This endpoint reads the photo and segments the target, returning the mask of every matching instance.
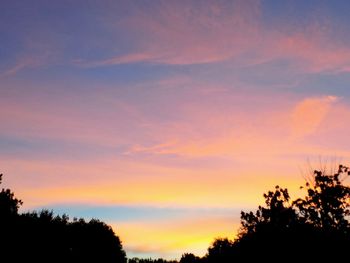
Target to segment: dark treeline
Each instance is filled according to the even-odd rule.
[[[158,259],[146,259],[134,258],[130,258],[132,259],[128,259],[128,263],[178,263],[178,261],[172,260],[165,260],[160,258]]]
[[[93,219],[87,222],[83,219],[74,219],[70,221],[68,215],[54,216],[53,212],[45,210],[38,212],[34,212],[19,214],[18,210],[23,201],[16,198],[10,189],[3,189],[0,193],[0,262],[63,262],[105,262],[126,263],[126,255],[119,239],[114,233],[111,227],[96,219]],[[0,184],[2,178],[0,174]]]
[[[241,213],[241,227],[235,240],[224,238],[215,240],[204,257],[198,257],[190,253],[183,254],[179,263],[270,262],[298,261],[303,262],[324,262],[329,259],[333,262],[347,258],[350,245],[350,188],[342,183],[350,173],[349,167],[341,166],[332,174],[328,174],[324,171],[315,171],[303,188],[307,191],[305,197],[291,200],[287,189],[276,186],[274,190],[264,194],[265,204],[254,211]],[[71,221],[67,215],[54,216],[53,212],[45,210],[38,212],[19,214],[18,210],[23,201],[16,198],[10,189],[3,189],[0,193],[0,262],[90,262],[141,263],[173,263],[177,261],[168,261],[161,259],[141,259],[137,258],[127,259],[120,240],[114,233],[110,226],[96,219],[87,222],[82,219],[75,219]]]

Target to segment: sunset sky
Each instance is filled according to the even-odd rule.
[[[239,227],[240,210],[253,210],[263,202],[262,194],[278,184],[289,189],[293,197],[304,194],[300,189],[310,165],[338,161],[349,165],[350,153],[350,1],[303,0],[179,1],[100,1],[80,0],[34,1],[0,0],[0,173],[4,173],[3,186],[11,188],[24,202],[21,211],[48,209],[87,219],[98,218],[111,225],[122,241],[128,256],[178,258],[187,251],[202,256],[215,237],[234,238]]]

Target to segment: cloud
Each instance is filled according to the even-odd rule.
[[[21,59],[6,68],[0,75],[4,77],[15,74],[21,70],[44,64],[40,58],[44,52],[50,61],[44,59],[46,64],[72,64],[82,67],[103,67],[134,63],[143,63],[177,65],[214,64],[223,62],[238,67],[248,67],[264,63],[287,61],[285,65],[286,69],[310,73],[329,72],[334,74],[348,72],[350,65],[350,53],[349,44],[340,41],[342,35],[346,35],[346,32],[332,30],[336,23],[316,10],[306,14],[306,26],[288,24],[288,19],[271,25],[266,22],[264,10],[270,8],[269,4],[257,0],[239,1],[211,1],[200,4],[196,1],[153,1],[149,6],[138,3],[96,4],[89,7],[103,10],[103,15],[90,16],[66,14],[66,21],[62,21],[64,28],[72,28],[68,33],[62,29],[62,25],[51,20],[37,24],[30,20],[28,32],[18,25],[25,56],[30,57]],[[74,26],[65,24],[79,19],[90,29],[81,30],[79,22]],[[37,9],[45,14],[48,7],[44,5]],[[323,21],[329,20],[329,25]]]
[[[292,113],[291,119],[292,131],[293,136],[298,137],[303,137],[312,134],[317,131],[317,130],[324,121],[327,121],[327,115],[331,109],[331,107],[340,99],[335,96],[322,96],[324,97],[312,98],[307,98],[297,104],[294,109]]]
[[[0,100],[2,107],[0,114],[0,120],[3,125],[0,135],[13,138],[22,138],[24,141],[49,140],[53,143],[57,142],[77,144],[85,143],[91,145],[96,145],[112,147],[122,146],[126,140],[126,137],[133,136],[129,129],[133,126],[132,130],[136,130],[141,128],[145,121],[145,115],[130,103],[118,98],[118,94],[114,93],[101,87],[97,90],[93,89],[89,91],[85,91],[83,96],[76,90],[68,90],[64,87],[60,87],[51,83],[37,86],[23,83],[19,83],[19,87],[5,86],[0,92]],[[119,138],[124,135],[123,139]],[[101,92],[102,89],[106,92]],[[115,135],[117,132],[119,136]]]
[[[153,138],[146,143],[134,143],[125,151],[125,155],[143,158],[166,158],[174,158],[174,156],[191,160],[201,160],[205,163],[208,158],[228,159],[238,162],[248,159],[254,160],[254,163],[268,163],[273,160],[285,156],[312,156],[316,154],[339,154],[343,156],[350,155],[343,146],[339,149],[342,140],[346,138],[343,122],[347,117],[348,107],[342,103],[341,98],[333,95],[314,97],[302,97],[295,95],[282,96],[267,94],[241,95],[237,92],[225,92],[209,96],[196,94],[199,104],[195,101],[187,102],[183,101],[177,112],[177,118],[173,120],[168,120],[165,125],[151,125]],[[334,139],[333,145],[321,143],[326,137]],[[311,141],[312,138],[318,138],[317,140]],[[343,126],[343,131],[338,129]]]
[[[309,24],[306,28],[295,26],[291,31],[288,24],[275,25],[274,29],[264,24],[263,14],[261,10],[262,2],[254,1],[235,1],[227,2],[221,1],[202,4],[190,2],[155,2],[148,7],[135,6],[131,7],[129,16],[123,18],[114,23],[108,20],[116,28],[127,28],[130,39],[133,43],[132,47],[116,54],[99,59],[89,61],[84,59],[76,60],[75,64],[85,67],[107,66],[134,63],[151,63],[177,65],[185,65],[227,62],[240,67],[254,66],[258,64],[284,60],[288,61],[287,68],[295,71],[311,73],[324,72],[338,73],[347,72],[350,65],[350,49],[331,35],[330,30],[325,30],[326,25],[310,19]]]
[[[123,55],[110,58],[104,60],[91,62],[87,62],[83,60],[73,60],[73,63],[85,67],[91,67],[106,66],[123,64],[127,64],[136,62],[138,63],[142,62],[146,62],[154,60],[155,58],[153,54],[143,53],[133,53],[131,54]]]
[[[137,62],[143,62],[160,63],[178,65],[197,64],[217,62],[231,58],[242,53],[242,50],[246,50],[250,47],[257,35],[258,24],[256,19],[259,15],[259,1],[249,0],[251,1],[215,2],[210,2],[198,4],[197,2],[173,2],[163,1],[155,2],[148,8],[136,6],[130,16],[117,23],[117,27],[123,27],[128,29],[130,34],[134,35],[134,42],[137,44],[131,52],[92,62],[86,62],[86,66],[95,66]]]
[[[133,144],[125,154],[137,154],[176,155],[196,158],[207,157],[222,156],[238,158],[242,154],[246,154],[261,153],[266,145],[270,144],[270,153],[276,143],[273,143],[274,137],[286,134],[285,130],[288,126],[286,122],[282,122],[284,111],[287,111],[289,102],[277,99],[277,94],[273,97],[258,95],[245,95],[241,92],[224,89],[216,88],[224,92],[211,93],[209,97],[206,92],[194,92],[187,96],[196,99],[182,100],[177,109],[177,119],[169,120],[163,126],[153,125],[150,127],[157,127],[153,132],[156,136],[150,141],[155,141],[155,143],[143,145],[144,144]],[[276,126],[275,130],[271,131],[271,126]],[[203,85],[200,89],[207,89]],[[264,107],[267,103],[271,107]],[[280,108],[280,112],[276,111]]]
[[[334,73],[346,71],[350,64],[350,49],[342,44],[339,43],[335,40],[331,40],[329,36],[325,37],[321,37],[311,31],[312,32],[299,32],[288,35],[289,36],[280,34],[272,37],[271,46],[265,50],[266,59],[272,60],[275,59],[288,59],[293,66],[294,64],[294,70],[298,68],[302,71],[310,73],[327,72]]]
[[[37,67],[43,64],[43,59],[40,57],[35,58],[33,57],[27,57],[20,59],[12,66],[2,72],[0,72],[0,78],[16,75],[18,72],[24,69],[29,68]]]

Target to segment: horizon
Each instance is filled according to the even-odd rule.
[[[202,257],[216,237],[235,238],[239,225],[240,211],[253,210],[264,201],[262,194],[278,185],[288,188],[293,198],[305,194],[299,188],[312,167],[318,169],[320,165],[349,164],[350,145],[347,139],[350,129],[346,121],[350,119],[350,33],[350,1],[257,1],[126,1],[36,1],[27,2],[3,0],[0,12],[0,124],[0,173],[4,174],[3,186],[11,188],[24,203],[21,211],[49,209],[59,214],[67,213],[70,217],[97,218],[109,224],[120,238],[129,257],[179,259],[183,253],[190,252]]]

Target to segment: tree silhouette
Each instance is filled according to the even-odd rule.
[[[294,201],[291,200],[287,189],[276,186],[274,191],[270,191],[264,195],[265,201],[265,206],[259,206],[257,211],[241,212],[241,227],[236,240],[232,242],[226,239],[216,240],[209,249],[205,258],[206,262],[249,262],[260,261],[265,262],[298,261],[323,262],[328,259],[335,261],[340,260],[347,256],[346,252],[350,244],[350,226],[348,221],[350,213],[350,188],[342,183],[350,173],[348,167],[340,165],[337,172],[331,175],[315,170],[310,181],[306,183],[306,189],[307,195]]]
[[[180,260],[180,263],[198,263],[202,260],[200,258],[191,253],[187,253],[183,254]]]
[[[275,228],[288,228],[297,221],[297,215],[290,203],[290,197],[287,189],[280,188],[279,186],[276,186],[274,192],[270,191],[264,195],[266,207],[259,206],[257,211],[255,213],[251,212],[246,213],[242,211],[241,214],[241,223],[240,236],[255,233],[259,228],[264,227],[268,225]]]
[[[71,263],[88,262],[103,262],[126,263],[126,255],[122,247],[120,239],[115,234],[110,226],[94,218],[88,222],[83,219],[77,219],[70,221],[67,215],[54,215],[53,211],[45,210],[38,212],[31,212],[19,214],[18,209],[23,202],[16,198],[11,190],[7,189],[3,189],[0,193],[0,262],[66,262]]]
[[[260,260],[276,262],[285,255],[290,253],[293,246],[297,241],[298,223],[298,218],[296,212],[292,206],[290,201],[290,197],[287,189],[276,186],[274,191],[270,191],[264,195],[265,201],[265,207],[259,206],[257,212],[241,212],[241,227],[239,231],[238,238],[233,242],[231,254],[234,254],[234,258],[240,262]],[[232,258],[232,255],[228,255],[222,262],[230,262],[226,259],[229,257]]]
[[[233,260],[234,260],[234,252],[233,247],[234,243],[228,239],[226,238],[217,238],[213,243],[208,249],[208,253],[206,254],[205,259],[208,262],[219,262],[217,263],[225,262],[229,262]]]
[[[150,259],[152,258],[143,259],[135,257],[134,258],[128,259],[128,263],[178,263],[177,261],[171,260],[167,260],[159,258],[157,259]]]
[[[328,230],[341,230],[345,231],[349,229],[349,222],[347,218],[350,214],[350,188],[342,184],[342,182],[350,173],[349,168],[340,164],[338,170],[334,175],[326,175],[325,172],[314,170],[314,180],[310,183],[306,182],[307,196],[303,199],[300,198],[292,202],[299,212],[300,218],[303,222],[311,224],[316,227]]]
[[[18,214],[18,210],[22,204],[22,201],[16,198],[15,199],[14,193],[9,189],[4,189],[3,187],[0,193],[0,220],[6,220]],[[2,178],[3,174],[0,174],[0,185],[2,182]]]

